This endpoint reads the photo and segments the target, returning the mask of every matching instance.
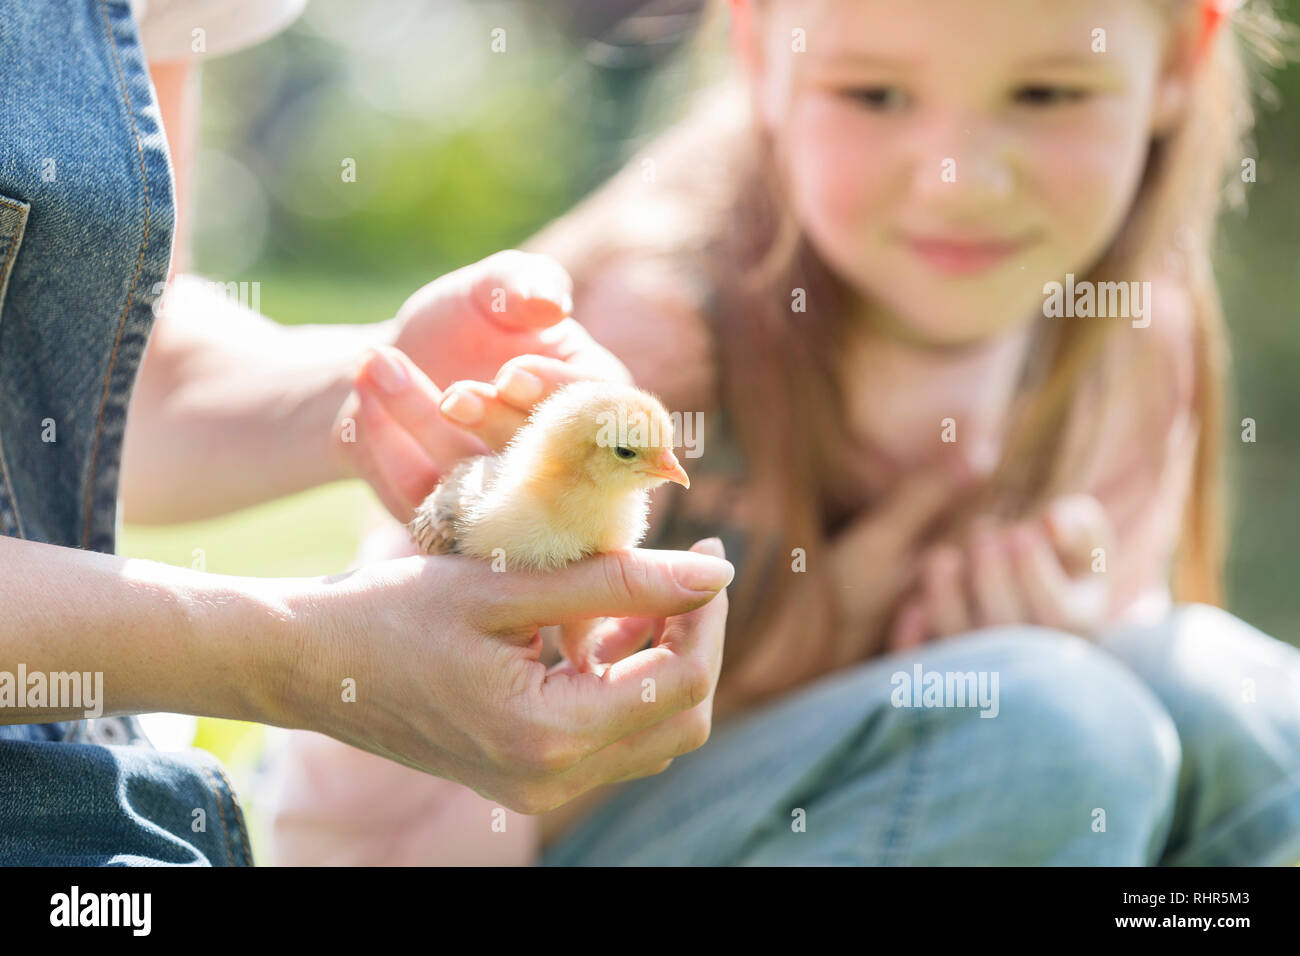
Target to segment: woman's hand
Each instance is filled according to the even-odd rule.
[[[980,628],[1018,624],[1033,624],[1088,636],[1104,624],[1111,592],[1104,562],[1114,539],[1113,528],[1104,510],[1095,497],[1079,494],[1058,498],[1037,518],[998,528],[987,522],[977,525],[971,546],[963,549],[951,544],[935,545],[921,559],[915,594],[902,605],[895,619],[889,641],[891,651],[913,647],[934,638],[951,636]],[[1102,571],[1093,569],[1100,559]]]
[[[282,686],[267,696],[278,703],[270,722],[316,731],[431,774],[462,783],[515,811],[539,814],[597,786],[660,772],[677,756],[701,746],[710,734],[713,691],[720,671],[727,605],[725,587],[734,572],[714,539],[685,552],[633,550],[595,556],[552,573],[493,572],[488,563],[457,556],[417,556],[375,563],[311,585],[288,601],[296,640],[284,649],[294,664]],[[539,627],[606,615],[629,620],[609,622],[598,647],[608,668],[601,676],[542,665]],[[652,645],[633,654],[648,636]]]
[[[337,414],[333,431],[333,451],[344,459],[348,472],[366,478],[395,519],[405,522],[446,472],[460,459],[504,445],[530,406],[563,381],[586,377],[630,382],[626,368],[571,318],[570,278],[555,259],[508,250],[440,278],[414,292],[383,331],[383,343],[363,359],[355,375],[353,390]],[[526,374],[503,383],[498,371],[513,358],[513,367],[543,379],[542,391]],[[502,388],[473,380],[495,378]]]

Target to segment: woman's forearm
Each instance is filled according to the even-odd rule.
[[[345,463],[331,449],[331,425],[350,389],[354,367],[368,347],[387,339],[389,324],[281,327],[197,276],[180,275],[164,300],[133,394],[124,445],[121,481],[125,520],[138,523],[168,523],[214,516],[348,476]]]
[[[35,723],[103,715],[165,711],[268,722],[285,721],[277,709],[293,618],[284,601],[296,579],[265,580],[207,574],[153,562],[0,536],[0,724]]]

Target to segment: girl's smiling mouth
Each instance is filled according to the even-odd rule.
[[[899,235],[904,244],[929,267],[938,272],[954,275],[966,275],[980,273],[999,265],[1034,242],[1036,237],[1029,236],[1013,239],[986,237],[971,238],[934,235],[918,235],[903,233]]]

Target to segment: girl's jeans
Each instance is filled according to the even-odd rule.
[[[676,759],[666,772],[630,783],[546,852],[546,865],[955,864],[1243,865],[1300,863],[1300,652],[1216,608],[1181,606],[1159,627],[1113,631],[1097,645],[1059,632],[1028,627],[985,630],[870,662],[832,676],[715,731],[705,747]]]

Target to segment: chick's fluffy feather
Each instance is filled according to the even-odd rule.
[[[510,569],[549,570],[597,552],[637,546],[648,528],[649,490],[665,480],[687,481],[672,453],[673,422],[657,398],[637,388],[609,383],[584,382],[564,386],[539,405],[502,454],[475,457],[458,464],[418,508],[407,529],[424,552],[466,554],[489,560],[502,558]],[[618,456],[619,447],[635,454],[631,460]],[[668,464],[680,477],[665,479]]]

